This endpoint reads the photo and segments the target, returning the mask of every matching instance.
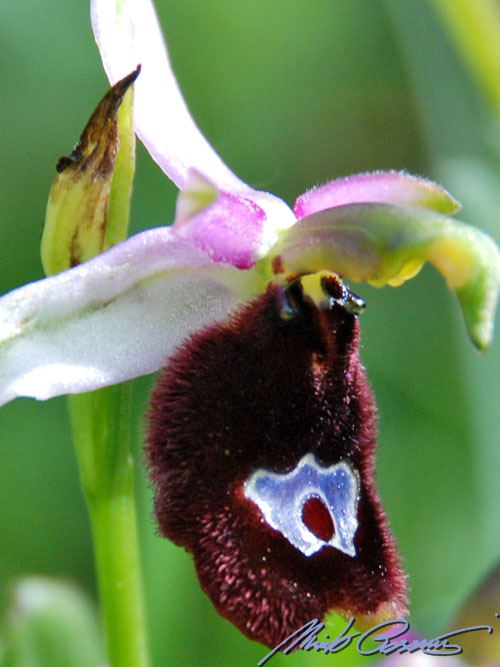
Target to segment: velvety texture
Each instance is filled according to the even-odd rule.
[[[250,638],[272,647],[313,618],[321,619],[331,610],[356,618],[359,627],[388,617],[397,618],[406,612],[405,579],[374,484],[375,407],[358,355],[359,330],[357,317],[340,304],[340,285],[334,279],[326,285],[332,297],[318,306],[303,293],[299,282],[290,290],[286,301],[284,289],[275,284],[225,323],[214,325],[195,335],[178,350],[158,379],[152,395],[147,450],[155,493],[155,509],[161,533],[193,554],[200,583],[218,610]],[[256,505],[243,495],[243,484],[252,472],[260,468],[282,473],[292,470],[304,455],[311,452],[321,465],[328,466],[345,459],[359,474],[358,528],[354,540],[356,554],[353,558],[327,545],[308,558],[268,525]]]

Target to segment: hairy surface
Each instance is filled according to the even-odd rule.
[[[390,617],[397,618],[406,612],[405,579],[374,484],[375,407],[358,355],[358,318],[336,302],[320,308],[302,294],[294,295],[294,315],[283,318],[283,288],[271,284],[266,293],[239,311],[230,321],[204,329],[182,346],[159,377],[151,399],[147,453],[155,494],[155,509],[161,533],[192,554],[202,589],[208,594],[217,610],[250,638],[272,647],[309,621],[331,611],[356,618],[358,627]],[[357,555],[353,557],[327,545],[308,558],[266,523],[258,507],[243,495],[243,484],[259,467],[281,473],[290,471],[309,452],[321,465],[329,466],[345,459],[359,474],[358,528],[354,540]]]

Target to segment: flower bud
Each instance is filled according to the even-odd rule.
[[[128,214],[135,160],[135,138],[132,119],[132,94],[129,89],[139,72],[139,67],[108,91],[93,113],[72,153],[59,159],[56,167],[57,174],[49,195],[41,244],[41,257],[46,274],[51,275],[76,265],[98,254],[126,237],[128,222]]]

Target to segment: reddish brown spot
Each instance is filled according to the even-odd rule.
[[[319,539],[328,542],[333,536],[335,532],[334,524],[329,511],[322,499],[317,496],[310,496],[305,502],[302,508],[302,520],[305,526]]]
[[[274,257],[272,260],[271,264],[273,273],[276,275],[284,273],[284,269],[281,256],[277,255],[279,256]]]

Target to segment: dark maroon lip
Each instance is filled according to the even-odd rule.
[[[286,289],[272,283],[264,294],[245,306],[228,321],[208,328],[188,340],[171,360],[152,393],[146,450],[155,494],[155,509],[160,532],[192,554],[200,583],[218,611],[251,638],[272,647],[312,618],[322,618],[330,610],[371,620],[389,607],[400,615],[406,611],[405,579],[374,484],[375,406],[358,354],[359,329],[355,298],[336,277],[327,277],[318,301],[304,293],[299,282]],[[294,510],[283,500],[284,510],[291,518],[277,531],[254,501],[245,496],[245,483],[259,470],[272,474],[290,474],[304,461],[315,461],[318,469],[338,466],[344,461],[359,481],[354,512],[357,528],[339,530],[338,503],[344,502],[342,494],[333,502],[325,485],[316,481],[316,490],[327,506],[327,515],[317,503],[308,507],[306,519],[320,534],[331,535],[328,514],[334,525],[332,540],[344,538],[344,551],[327,543],[308,555],[309,546],[295,547],[290,535],[302,521],[303,504]],[[305,543],[315,543],[310,534]],[[305,474],[300,484],[308,484]]]

